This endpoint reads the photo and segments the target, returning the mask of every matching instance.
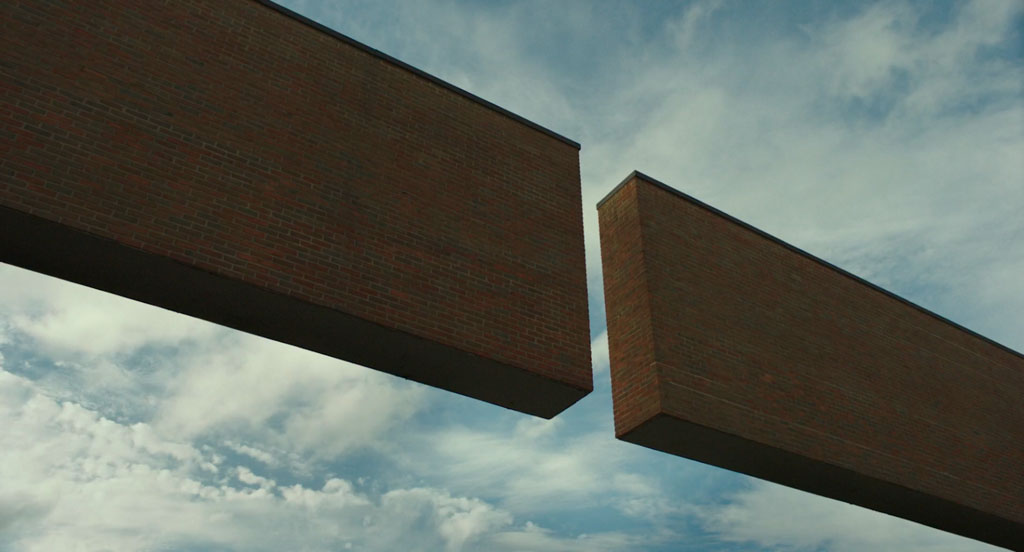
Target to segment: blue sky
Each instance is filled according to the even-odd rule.
[[[285,6],[580,142],[596,391],[550,422],[540,420],[293,348],[0,264],[0,551],[108,550],[606,551],[967,551],[993,548],[926,527],[613,440],[595,203],[635,168],[1016,350],[1024,346],[1024,40],[1024,3],[1010,1],[942,2],[516,2],[288,0]]]

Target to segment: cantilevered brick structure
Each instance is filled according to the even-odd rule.
[[[592,389],[577,144],[269,2],[250,0],[74,0],[71,2],[0,2],[0,152],[0,260],[341,358],[528,413],[551,417]]]
[[[1001,546],[1024,549],[1024,357],[636,172],[598,205],[616,430],[620,439],[860,505]]]

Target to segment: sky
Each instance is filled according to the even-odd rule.
[[[1008,0],[949,2],[631,2],[589,1],[533,2],[285,0],[282,5],[582,143],[581,163],[595,383],[594,392],[549,422],[0,263],[0,551],[376,551],[507,552],[618,551],[981,551],[995,548],[913,523],[614,440],[595,204],[634,168],[1015,350],[1024,350],[1024,32],[1024,3]]]

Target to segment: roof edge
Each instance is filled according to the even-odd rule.
[[[621,181],[599,201],[597,202],[596,206],[598,209],[620,191],[628,182],[637,177],[647,180],[653,183],[658,182],[635,170],[633,170],[628,176]],[[668,187],[662,184],[662,186]]]
[[[1024,358],[1024,354],[965,327],[947,318],[879,286],[768,233],[668,185],[635,169],[597,204],[598,208],[613,196],[630,181],[638,179],[668,192],[754,233],[824,266],[842,275],[862,284],[958,329],[985,342],[1020,358]]]
[[[415,75],[423,78],[507,117],[580,150],[582,146],[577,142],[538,124],[463,89],[356,40],[283,6],[269,0],[255,0],[256,2],[298,21],[373,56],[388,62]]]

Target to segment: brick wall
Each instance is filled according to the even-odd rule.
[[[0,123],[0,221],[3,225],[2,260],[352,360],[520,410],[550,416],[588,392],[591,385],[578,145],[269,3],[252,0],[4,1],[0,37]]]
[[[868,507],[1004,546],[1020,546],[1024,523],[1024,357],[858,279],[636,172],[599,206],[616,432],[620,438]]]

